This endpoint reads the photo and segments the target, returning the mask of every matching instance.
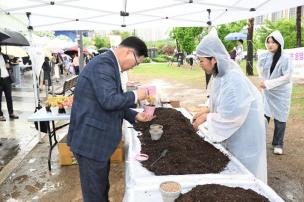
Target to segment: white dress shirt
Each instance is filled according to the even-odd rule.
[[[7,72],[5,61],[3,56],[0,52],[0,62],[1,74],[1,78],[4,78],[9,77],[8,70]]]
[[[115,54],[114,50],[112,49],[110,49],[113,53],[115,57],[118,64],[120,76],[121,83],[123,91],[123,92],[127,92],[127,87],[126,87],[128,79],[126,72],[122,72],[122,70],[117,57]],[[135,96],[134,104],[135,103],[136,105],[137,101],[137,93],[138,92],[134,91],[133,92]]]

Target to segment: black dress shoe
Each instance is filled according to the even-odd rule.
[[[10,114],[9,117],[12,119],[18,119],[20,117],[14,114]]]

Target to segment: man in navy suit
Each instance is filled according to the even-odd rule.
[[[86,66],[79,76],[75,91],[68,135],[68,144],[76,157],[79,165],[80,179],[84,202],[89,202],[93,201],[104,202],[108,201],[110,160],[111,156],[121,140],[122,130],[122,120],[125,119],[131,123],[135,123],[135,121],[149,121],[154,117],[150,117],[143,112],[139,113],[130,109],[137,101],[146,99],[147,95],[146,90],[141,89],[131,92],[123,92],[121,84],[121,73],[134,67],[141,63],[147,55],[147,48],[144,42],[138,38],[132,36],[123,40],[119,46],[93,58]]]

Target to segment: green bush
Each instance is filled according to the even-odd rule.
[[[143,63],[150,63],[151,62],[151,58],[150,57],[146,57],[146,59],[145,57]]]
[[[159,55],[158,57],[154,58],[152,58],[152,61],[157,62],[161,62],[159,63],[166,62],[167,62],[171,60],[171,56],[163,55]]]

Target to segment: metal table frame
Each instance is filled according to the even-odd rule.
[[[70,120],[70,115],[68,114],[56,114],[49,112],[46,111],[45,108],[42,108],[28,117],[28,121],[32,122],[36,122],[48,121],[49,123],[47,126],[47,132],[49,139],[49,147],[48,164],[48,168],[50,172],[51,170],[51,156],[53,148],[57,145],[58,142],[56,136],[56,130],[58,130],[70,124],[68,123],[67,123],[57,127],[55,125],[55,121],[60,120]],[[52,129],[51,131],[50,122],[52,122]]]

